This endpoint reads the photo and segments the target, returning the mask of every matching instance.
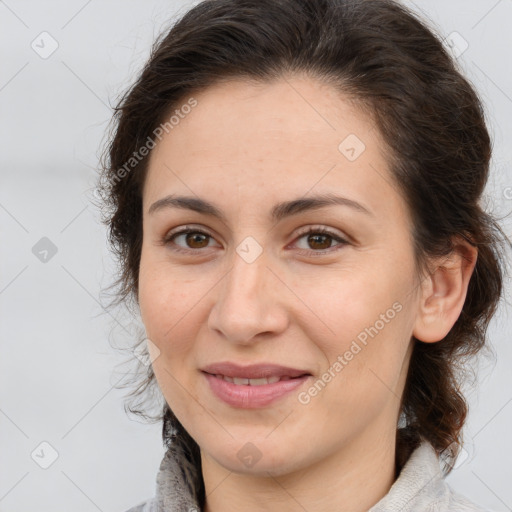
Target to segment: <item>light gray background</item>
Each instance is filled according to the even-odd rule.
[[[126,88],[148,55],[151,42],[172,17],[188,8],[191,2],[152,1],[58,1],[10,0],[0,3],[0,144],[0,230],[1,234],[0,307],[0,512],[121,511],[153,495],[155,478],[163,452],[158,424],[146,425],[124,413],[123,398],[127,392],[114,387],[127,370],[127,355],[116,352],[111,346],[127,344],[133,321],[119,312],[114,318],[104,312],[101,290],[111,282],[113,265],[97,210],[90,204],[100,146],[117,94]],[[495,146],[493,176],[488,186],[487,203],[502,216],[512,209],[511,143],[512,137],[512,79],[510,51],[512,47],[512,0],[417,0],[412,6],[427,15],[445,36],[451,35],[460,65],[478,89],[486,105]],[[477,388],[467,387],[471,410],[465,431],[467,457],[447,479],[454,488],[480,504],[498,511],[512,510],[512,445],[510,434],[512,422],[510,285],[507,279],[507,305],[503,304],[489,332],[498,360],[481,359]],[[44,264],[31,250],[42,237],[50,238],[58,252]],[[30,455],[37,449],[42,461],[51,451],[39,445],[46,440],[60,455],[48,469],[42,469]],[[51,40],[39,34],[46,30],[60,46],[45,60],[30,47],[33,40],[41,52],[50,49]]]

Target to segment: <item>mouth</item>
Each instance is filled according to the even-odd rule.
[[[285,367],[280,365],[266,363],[243,366],[228,362],[211,364],[200,370],[205,377],[211,391],[219,399],[233,407],[246,409],[267,407],[277,400],[283,399],[295,390],[304,385],[312,375],[309,371],[301,369]]]
[[[271,363],[262,363],[247,365],[242,365],[226,361],[208,365],[202,368],[201,371],[238,385],[250,385],[257,386],[305,376],[311,376],[311,373],[307,370],[289,367]]]
[[[297,379],[302,377],[311,375],[312,374],[305,373],[296,377],[286,376],[276,376],[257,378],[252,379],[246,378],[235,377],[219,374],[212,374],[208,372],[204,372],[219,379],[238,385],[261,386],[261,385],[272,384],[282,381]]]

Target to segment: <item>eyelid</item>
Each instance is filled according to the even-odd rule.
[[[216,240],[215,236],[205,228],[203,226],[189,225],[182,225],[170,231],[164,235],[160,243],[164,246],[172,242],[172,238],[190,233],[190,232],[203,234],[209,237],[214,240]],[[188,249],[177,246],[178,247],[177,251],[181,250],[187,252],[197,252],[200,250]]]
[[[304,236],[310,234],[323,234],[329,236],[338,242],[336,246],[321,250],[305,249],[298,249],[302,254],[306,253],[309,256],[320,256],[335,252],[344,246],[352,244],[351,237],[344,234],[340,234],[337,230],[320,225],[307,225],[301,227],[291,243],[295,242]],[[161,245],[167,245],[171,243],[173,238],[190,233],[201,233],[215,240],[215,236],[202,226],[188,225],[183,225],[168,232],[161,241]],[[191,254],[202,252],[209,247],[198,249],[185,248],[177,245],[173,250],[179,252]],[[286,247],[290,245],[289,243]]]
[[[340,239],[343,239],[348,242],[350,237],[339,231],[332,228],[327,227],[323,225],[306,225],[306,226],[299,228],[298,232],[295,237],[300,237],[305,234],[312,233],[320,233],[327,234]]]
[[[304,236],[310,234],[321,234],[330,236],[333,239],[339,243],[336,246],[321,250],[303,249],[298,250],[309,255],[320,256],[333,253],[340,249],[342,247],[351,244],[351,237],[341,234],[336,230],[320,225],[309,225],[301,229],[294,239],[295,242]]]
[[[194,230],[206,234],[214,239],[214,235],[206,228],[201,225],[185,224],[186,225],[181,225],[173,229],[166,233],[165,237],[166,239],[178,234],[182,234],[188,230],[190,231]]]

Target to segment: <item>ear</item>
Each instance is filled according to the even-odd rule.
[[[458,236],[455,241],[453,250],[448,256],[431,260],[433,270],[424,278],[421,284],[420,301],[418,305],[418,312],[414,326],[413,334],[418,340],[429,343],[442,340],[449,332],[459,317],[463,307],[467,293],[468,285],[473,271],[475,267],[478,253],[477,248]]]

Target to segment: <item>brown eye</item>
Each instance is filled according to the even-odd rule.
[[[197,229],[187,228],[171,234],[165,237],[163,240],[164,245],[169,245],[174,250],[180,252],[199,252],[199,250],[204,249],[211,246],[209,242],[213,240],[212,236],[207,233]]]
[[[320,250],[328,249],[331,245],[333,237],[329,235],[323,234],[312,234],[308,236],[308,242],[311,248],[315,249]]]
[[[349,244],[349,242],[337,234],[330,231],[324,228],[321,227],[317,228],[311,228],[307,231],[301,234],[297,240],[297,245],[301,251],[309,255],[316,255],[320,256],[328,252],[332,252],[344,246]],[[305,241],[301,243],[302,239]]]
[[[208,246],[209,235],[199,232],[191,232],[184,235],[187,246],[191,248],[202,248]]]

